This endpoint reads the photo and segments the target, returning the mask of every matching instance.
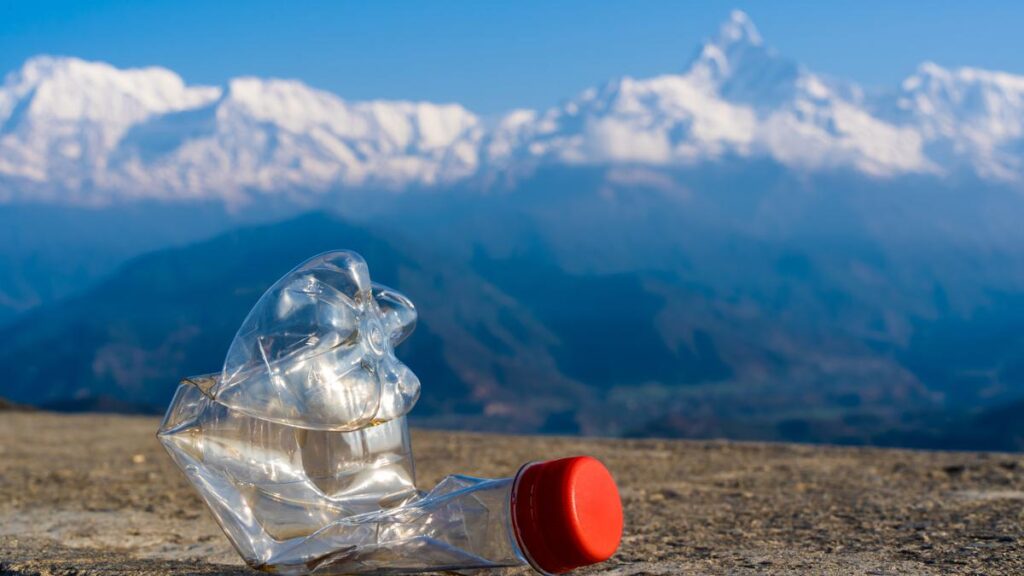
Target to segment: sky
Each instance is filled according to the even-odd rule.
[[[17,69],[27,58],[39,54],[67,55],[109,62],[120,67],[158,65],[173,69],[190,83],[222,84],[229,78],[243,75],[294,78],[349,99],[409,99],[461,103],[479,114],[494,115],[519,107],[544,108],[607,80],[625,75],[643,77],[683,70],[701,42],[712,35],[734,7],[748,12],[768,44],[817,72],[858,81],[868,87],[894,86],[926,59],[950,67],[967,65],[1024,74],[1024,3],[992,0],[912,2],[683,1],[605,2],[519,0],[504,2],[325,2],[252,0],[245,2],[176,0],[120,1],[0,0],[0,74]]]

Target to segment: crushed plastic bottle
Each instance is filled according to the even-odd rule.
[[[405,415],[418,399],[420,382],[395,356],[393,350],[415,327],[416,311],[409,299],[390,289],[370,282],[366,261],[351,251],[336,251],[313,257],[283,277],[264,294],[246,318],[232,342],[221,373],[186,379],[180,384],[158,432],[159,439],[205,501],[232,544],[251,567],[280,574],[385,574],[530,565],[541,573],[556,574],[608,559],[618,547],[624,518],[617,489],[608,469],[591,457],[579,457],[525,464],[514,477],[488,480],[453,474],[425,494],[416,489],[413,457]]]

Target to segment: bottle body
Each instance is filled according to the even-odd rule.
[[[382,574],[437,570],[452,570],[520,565],[526,562],[515,535],[510,512],[514,479],[487,480],[457,475],[447,477],[427,494],[416,490],[415,469],[406,420],[401,417],[353,431],[314,430],[251,416],[216,402],[208,392],[217,382],[217,376],[186,379],[180,386],[158,434],[161,441],[206,502],[224,531],[246,562],[256,568],[284,574]]]
[[[393,348],[411,334],[417,317],[412,301],[394,290],[371,282],[366,262],[355,252],[341,250],[323,253],[302,263],[271,286],[248,314],[231,343],[220,374],[184,379],[178,388],[158,432],[159,439],[199,493],[240,555],[253,568],[286,575],[381,574],[505,567],[529,563],[542,573],[559,573],[609,558],[618,544],[622,525],[620,499],[609,472],[596,460],[580,457],[527,465],[514,479],[489,480],[450,475],[427,494],[417,491],[413,455],[405,416],[419,398],[419,379],[395,356]]]

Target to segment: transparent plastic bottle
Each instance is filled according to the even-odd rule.
[[[419,380],[394,357],[392,347],[409,335],[417,317],[411,302],[393,290],[370,283],[365,262],[353,252],[327,252],[304,263],[272,286],[249,314],[232,343],[222,373],[182,380],[158,432],[159,439],[202,497],[235,548],[251,567],[282,574],[381,574],[530,565],[541,573],[560,573],[609,558],[618,546],[622,529],[622,509],[615,483],[607,469],[594,458],[582,457],[527,464],[513,477],[494,480],[452,475],[424,494],[416,489],[414,462],[405,415],[418,398]]]

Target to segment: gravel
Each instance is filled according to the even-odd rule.
[[[626,509],[626,530],[620,551],[610,562],[580,572],[625,575],[696,574],[1024,574],[1024,456],[1017,454],[933,452],[797,445],[665,440],[601,440],[555,437],[520,437],[417,430],[414,439],[420,485],[426,489],[447,473],[459,472],[483,476],[511,476],[524,461],[587,453],[604,460],[618,480]],[[255,574],[242,565],[199,500],[155,440],[156,418],[0,412],[0,575]]]

